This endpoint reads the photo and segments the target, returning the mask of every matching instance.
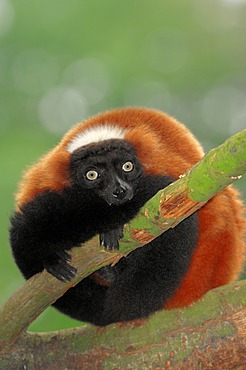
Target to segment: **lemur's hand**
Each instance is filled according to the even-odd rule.
[[[48,272],[52,274],[53,276],[62,281],[65,282],[72,280],[75,276],[77,271],[77,269],[67,263],[72,260],[70,254],[65,251],[58,251],[60,252],[55,252],[47,258],[45,259],[44,266]]]
[[[105,233],[100,234],[100,245],[102,246],[107,250],[113,251],[114,250],[119,250],[119,238],[120,240],[123,236],[123,225],[118,228],[113,230],[111,230]]]

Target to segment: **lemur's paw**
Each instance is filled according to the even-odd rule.
[[[64,251],[58,251],[60,252],[56,252],[49,256],[49,258],[45,260],[44,266],[49,273],[50,273],[59,280],[64,281],[62,282],[67,282],[71,280],[75,277],[77,271],[78,270],[66,262],[71,261],[71,255]]]
[[[119,239],[123,237],[123,226],[121,226],[117,229],[111,230],[105,233],[100,234],[100,245],[102,246],[107,250],[113,251],[114,250],[119,250]]]

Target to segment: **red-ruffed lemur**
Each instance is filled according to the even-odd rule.
[[[43,157],[26,172],[17,194],[17,208],[11,220],[10,239],[14,257],[19,268],[27,279],[45,269],[60,280],[65,281],[72,279],[77,272],[69,263],[70,259],[69,250],[98,234],[102,245],[109,249],[116,249],[123,232],[123,226],[137,214],[140,209],[156,192],[165,187],[198,162],[204,154],[201,146],[185,126],[166,114],[150,109],[129,108],[110,111],[95,116],[77,125],[68,132],[57,146]],[[123,257],[115,266],[103,268],[72,287],[53,305],[64,313],[76,319],[102,325],[142,318],[161,308],[167,309],[189,305],[211,289],[234,280],[241,272],[244,256],[244,219],[242,213],[243,207],[236,190],[230,186],[210,200],[204,207],[172,229],[164,233],[146,245]]]

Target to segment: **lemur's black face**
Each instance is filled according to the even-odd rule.
[[[103,199],[110,205],[120,205],[132,199],[135,193],[138,179],[143,173],[143,168],[136,155],[133,147],[130,143],[123,140],[115,139],[104,141],[98,144],[77,150],[71,155],[71,173],[72,181],[78,184],[83,188],[89,189],[96,195]]]

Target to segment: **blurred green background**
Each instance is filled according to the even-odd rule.
[[[0,185],[0,304],[22,284],[23,280],[12,259],[8,241],[8,220],[14,205],[13,195],[23,170],[46,151],[56,144],[65,131],[75,123],[97,112],[114,107],[136,105],[158,108],[176,117],[190,128],[207,150],[218,145],[228,137],[246,127],[246,0],[165,0],[127,0],[119,2],[112,0],[31,0],[0,0],[0,152],[1,181]],[[78,324],[50,308],[31,326],[31,330],[46,331],[74,326]],[[237,182],[237,187],[245,194],[245,178]]]

